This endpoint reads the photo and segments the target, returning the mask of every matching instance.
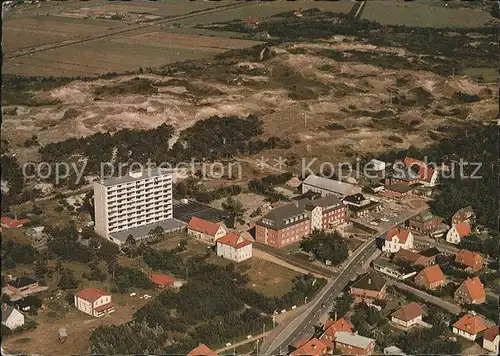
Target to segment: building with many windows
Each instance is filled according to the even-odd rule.
[[[183,228],[186,224],[173,219],[172,196],[172,171],[158,169],[134,173],[115,178],[94,182],[95,228],[96,233],[118,244],[123,244],[130,234],[136,239],[146,238],[151,230],[160,225],[165,232]]]

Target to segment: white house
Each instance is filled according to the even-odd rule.
[[[494,353],[498,355],[499,351],[499,343],[500,339],[499,332],[499,327],[500,326],[496,325],[495,326],[488,329],[484,332],[483,343],[483,348]]]
[[[367,165],[371,165],[375,171],[384,171],[386,167],[386,163],[384,161],[376,160],[378,159],[373,159],[367,163],[369,164]]]
[[[449,243],[455,244],[459,244],[463,238],[471,233],[471,229],[469,224],[467,223],[459,223],[457,224],[453,224],[451,228],[448,232],[446,236],[446,241]]]
[[[232,260],[238,263],[246,260],[252,257],[252,242],[246,240],[238,234],[230,233],[217,240],[217,255],[224,258]]]
[[[25,320],[24,319],[24,315],[16,309],[3,303],[2,308],[2,325],[4,325],[11,330],[15,329],[24,325]]]
[[[402,248],[408,250],[413,248],[413,242],[414,238],[412,234],[409,230],[404,229],[400,229],[396,227],[392,227],[386,234],[385,241],[383,248],[381,249],[385,252],[394,253],[398,252]]]
[[[214,243],[220,238],[226,235],[226,229],[220,224],[201,219],[197,217],[192,217],[187,226],[188,235],[192,236],[206,242]]]
[[[473,312],[469,312],[456,322],[452,325],[453,329],[453,333],[472,341],[475,341],[479,333],[480,333],[487,329],[484,319]]]
[[[74,298],[74,302],[76,307],[81,311],[87,314],[91,315],[95,317],[100,317],[110,313],[115,312],[114,303],[112,303],[112,294],[99,290],[95,288],[85,288],[75,293]]]
[[[396,311],[391,315],[391,321],[396,324],[404,327],[409,328],[423,320],[422,319],[423,311],[420,305],[414,302],[413,302],[405,306],[404,306]]]

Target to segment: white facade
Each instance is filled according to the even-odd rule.
[[[111,295],[107,295],[99,297],[98,299],[93,302],[88,301],[79,297],[75,295],[74,298],[74,302],[77,309],[87,314],[95,317],[99,317],[109,313],[114,312],[114,307],[111,308],[105,311],[100,311],[95,309],[106,304],[111,303]]]
[[[311,230],[322,230],[323,228],[323,215],[322,211],[323,209],[321,207],[317,206],[311,211],[310,216],[311,226]]]
[[[477,337],[477,334],[471,334],[464,331],[456,328],[457,327],[453,327],[453,333],[465,338],[472,341],[475,341]]]
[[[449,231],[447,233],[446,238],[447,243],[458,244],[461,242],[461,238],[454,224]]]
[[[391,321],[396,324],[402,326],[406,328],[409,328],[416,324],[419,324],[419,321],[422,321],[422,315],[408,321],[405,321],[397,318],[393,316],[391,317]]]
[[[8,308],[12,308],[9,315],[5,321],[2,321],[2,324],[9,328],[11,330],[15,329],[24,325],[24,315],[16,309],[11,307]]]
[[[487,340],[488,339],[483,339],[483,348],[494,353],[498,355],[499,353],[499,347],[500,335],[497,335],[494,339],[493,341]]]
[[[411,232],[409,232],[406,240],[403,244],[400,240],[398,235],[397,234],[392,236],[391,240],[385,240],[385,243],[383,247],[382,246],[382,251],[391,253],[395,253],[399,251],[401,248],[409,250],[409,249],[413,249],[413,245],[414,238]]]
[[[133,173],[122,177],[109,179],[94,183],[95,223],[95,232],[101,236],[108,238],[110,234],[146,225],[157,223],[173,217],[172,200],[172,173],[168,171],[151,170],[151,172]]]
[[[238,248],[234,246],[218,241],[217,244],[217,255],[226,259],[229,259],[238,263],[246,260],[252,258],[252,244],[250,243]],[[245,241],[242,237],[239,237],[238,244],[239,244]]]
[[[188,235],[192,236],[203,241],[214,243],[220,238],[224,236],[227,232],[225,228],[221,225],[220,225],[216,233],[212,236],[203,232],[188,228],[187,231]]]
[[[378,171],[384,171],[386,167],[386,163],[382,161],[376,159],[372,159],[369,163],[370,164],[373,166],[373,170]]]

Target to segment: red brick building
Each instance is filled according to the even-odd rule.
[[[386,279],[378,274],[373,272],[369,272],[362,277],[352,285],[350,289],[350,293],[354,298],[356,303],[364,302],[370,305],[373,301],[385,299],[386,295],[386,291],[387,283]]]
[[[306,205],[310,203],[309,199],[305,199],[278,207],[267,214],[256,223],[256,234],[255,238],[256,242],[262,243],[273,247],[280,248],[293,243],[299,242],[304,237],[309,235],[311,231],[311,222],[310,218],[305,210]]]
[[[480,304],[484,303],[486,298],[486,294],[482,283],[477,276],[473,278],[469,278],[462,283],[457,289],[454,294],[454,298],[458,303],[463,304]]]
[[[445,277],[438,264],[424,268],[415,278],[415,283],[419,286],[427,288],[425,289],[433,290],[443,286],[445,282]]]
[[[443,219],[439,217],[434,215],[428,211],[423,212],[409,220],[409,228],[413,230],[421,233],[430,234],[438,230]]]
[[[347,208],[340,199],[333,195],[329,195],[324,197],[313,200],[305,206],[305,210],[311,221],[311,230],[317,229],[320,230],[327,230],[346,225],[348,219]]]
[[[476,272],[484,268],[484,262],[483,258],[479,253],[467,250],[460,250],[455,257],[455,262],[465,266],[466,271],[472,272]]]

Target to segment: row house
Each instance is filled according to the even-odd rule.
[[[187,226],[187,231],[188,235],[192,236],[202,241],[209,243],[216,243],[217,240],[227,234],[225,227],[220,224],[209,221],[196,217],[192,217]]]
[[[256,241],[273,247],[280,248],[301,241],[303,237],[308,236],[311,231],[311,221],[309,216],[305,209],[306,205],[311,202],[307,199],[303,199],[276,208],[271,211],[256,223]]]
[[[313,200],[304,207],[310,219],[311,223],[311,230],[317,229],[320,230],[327,230],[346,225],[348,221],[347,208],[340,199],[333,195],[329,195],[318,199]]]
[[[367,304],[371,304],[376,300],[383,300],[386,296],[387,280],[378,274],[373,272],[369,272],[363,276],[351,286],[350,290],[350,294],[354,297],[355,303],[359,303],[364,302]]]
[[[420,233],[427,234],[431,234],[439,230],[443,219],[439,217],[434,215],[430,211],[426,211],[417,215],[409,220],[409,228]]]
[[[395,253],[402,249],[413,249],[413,234],[409,231],[405,229],[401,229],[394,227],[387,231],[382,249],[382,251],[390,253]]]
[[[429,290],[433,290],[439,288],[444,285],[445,281],[444,275],[439,265],[435,265],[424,268],[415,278],[415,284],[421,287],[423,287]]]
[[[484,303],[486,299],[486,294],[483,285],[478,276],[466,279],[457,289],[454,294],[454,299],[460,304],[480,304]]]

